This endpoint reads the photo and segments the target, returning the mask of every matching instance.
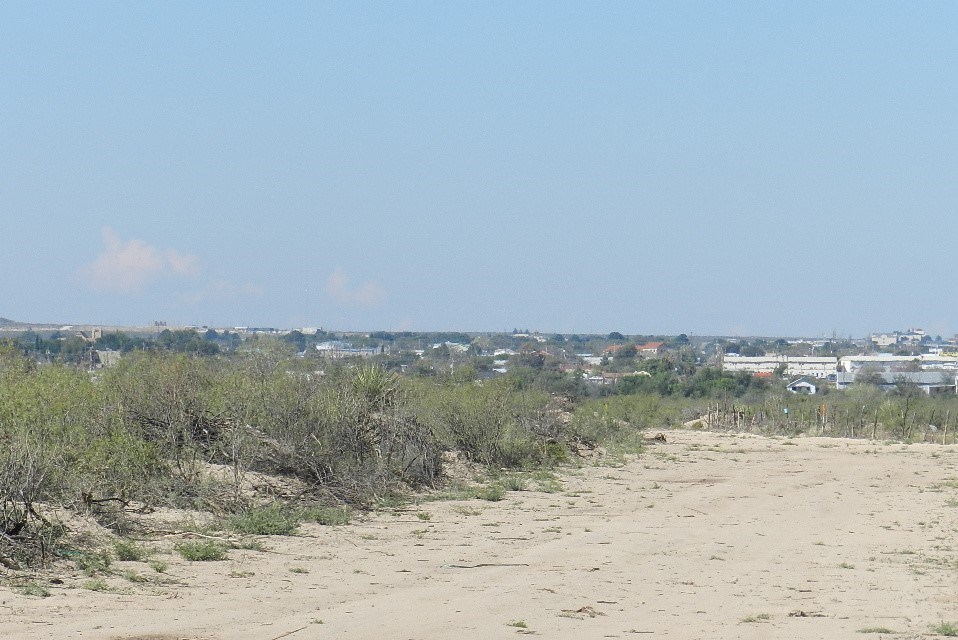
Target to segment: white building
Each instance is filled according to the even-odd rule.
[[[886,348],[898,344],[899,334],[895,333],[890,334],[872,334],[870,337],[870,341],[880,348]]]
[[[447,341],[440,343],[436,343],[432,345],[432,349],[438,349],[444,346],[447,347],[450,353],[466,353],[469,349],[471,345]]]
[[[319,354],[325,357],[337,359],[355,356],[362,357],[371,357],[379,353],[379,350],[372,348],[357,348],[348,342],[336,341],[328,341],[317,344],[315,347]]]
[[[922,354],[913,356],[907,355],[877,354],[871,355],[845,356],[841,358],[841,366],[845,372],[854,373],[865,367],[873,368],[879,371],[900,371],[917,364],[921,371],[932,370],[943,370],[958,369],[958,357],[951,355],[929,354]]]
[[[785,388],[789,391],[796,394],[815,395],[817,391],[817,386],[803,377],[788,384]]]
[[[732,354],[727,354],[723,357],[722,366],[723,371],[735,372],[742,371],[753,373],[772,373],[781,366],[785,365],[785,374],[792,377],[805,376],[824,379],[836,374],[838,369],[838,358],[821,356],[794,356],[770,354],[765,356],[740,356]]]
[[[879,374],[879,386],[886,391],[893,389],[903,380],[912,383],[927,394],[940,393],[958,393],[958,380],[955,373],[942,370],[940,371],[903,372],[885,372]],[[845,389],[855,383],[856,373],[838,373],[836,380],[836,389]]]
[[[880,334],[871,334],[870,339],[876,346],[883,348],[899,344],[912,345],[921,344],[927,337],[925,331],[919,328],[911,328],[904,332],[895,331],[889,334],[884,333]]]

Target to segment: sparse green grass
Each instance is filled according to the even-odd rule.
[[[500,485],[488,485],[488,486],[476,488],[475,497],[483,500],[496,502],[497,501],[501,501],[504,497],[505,491]]]
[[[150,551],[132,541],[124,540],[119,540],[114,545],[114,552],[118,560],[123,561],[135,561],[140,562],[146,560],[150,555]]]
[[[149,561],[149,565],[156,573],[165,573],[168,569],[168,563],[161,561],[157,560]]]
[[[838,567],[844,569],[854,569],[855,567],[856,566],[847,562],[843,562],[838,565]]]
[[[509,626],[521,629],[527,629],[528,627],[527,623],[523,620],[514,620],[516,621],[509,622],[507,626]]]
[[[937,635],[951,637],[958,637],[958,624],[949,622],[942,622],[937,625],[932,627],[931,631]]]
[[[300,515],[278,505],[272,505],[264,507],[256,507],[244,513],[233,516],[227,520],[228,528],[238,533],[250,535],[276,535],[287,536],[296,534],[301,521]]]
[[[470,485],[460,482],[451,483],[442,490],[421,497],[420,500],[424,502],[477,499],[492,501],[499,501],[503,499],[505,492],[536,491],[547,493],[557,493],[563,491],[563,485],[553,471],[544,469],[530,472],[513,472],[505,474],[494,472],[487,474],[484,479],[486,484]],[[454,507],[455,510],[466,515],[477,515],[463,510],[469,507]]]
[[[255,551],[266,551],[266,546],[260,540],[252,539],[246,539],[235,543],[231,543],[231,548]]]
[[[73,557],[76,565],[87,577],[93,577],[100,573],[106,573],[112,562],[112,557],[109,552],[103,550],[98,551],[90,551],[78,552]]]
[[[408,504],[410,498],[396,494],[386,494],[388,495],[377,496],[375,503],[377,509],[384,510],[398,509]]]
[[[552,481],[546,481],[538,483],[537,487],[537,491],[544,493],[558,493],[564,490],[561,481],[557,480]]]
[[[327,526],[335,526],[349,524],[352,514],[351,510],[347,507],[314,506],[306,508],[301,511],[301,516],[304,521],[311,522]]]
[[[767,621],[771,619],[770,615],[766,613],[762,613],[760,614],[747,616],[740,621],[743,623],[754,623]]]
[[[255,576],[255,572],[249,571],[238,571],[234,570],[229,573],[227,577],[234,578],[246,578]]]
[[[446,501],[467,500],[476,497],[474,491],[460,485],[446,488],[442,490],[427,494],[419,497],[419,502],[433,502]]]
[[[885,627],[867,627],[858,630],[857,633],[870,634],[886,634],[893,635],[898,633],[892,630]]]
[[[215,541],[207,541],[191,541],[182,543],[176,547],[177,552],[185,559],[189,561],[221,561],[226,559],[227,555],[227,546],[223,543]]]
[[[111,590],[107,582],[101,578],[93,578],[82,583],[82,588],[94,591],[102,592]]]
[[[131,582],[138,583],[146,582],[147,578],[143,575],[134,571],[130,570],[126,570],[121,573],[123,578]]]
[[[49,590],[44,586],[35,582],[29,582],[18,590],[21,595],[37,597],[46,597],[50,596]]]
[[[292,573],[301,574],[308,574],[309,572],[308,570],[302,567],[293,567],[288,570]]]
[[[427,521],[431,520],[432,516],[429,512],[421,511],[420,511],[416,513],[416,517],[420,520],[423,521]]]
[[[563,491],[563,486],[561,481],[553,472],[546,470],[539,470],[532,473],[532,477],[536,484],[536,490],[545,493],[557,493]]]
[[[525,478],[518,475],[511,474],[503,477],[499,481],[500,486],[507,491],[525,491],[527,486]]]

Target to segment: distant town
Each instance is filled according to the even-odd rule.
[[[116,365],[129,352],[154,349],[208,355],[229,354],[259,341],[271,340],[290,349],[290,353],[308,361],[374,361],[385,368],[418,375],[455,374],[485,379],[504,375],[515,369],[547,370],[577,389],[620,386],[649,387],[652,378],[666,372],[680,375],[703,367],[762,381],[781,383],[792,393],[816,394],[829,389],[843,390],[860,383],[891,390],[907,383],[927,394],[958,393],[958,335],[946,339],[928,334],[920,328],[874,333],[865,338],[732,337],[728,336],[593,334],[558,334],[516,329],[510,332],[329,331],[319,328],[171,326],[161,320],[146,326],[28,324],[0,318],[0,337],[40,363],[69,363],[92,370]]]

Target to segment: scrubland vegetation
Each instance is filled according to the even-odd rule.
[[[155,351],[130,353],[117,367],[91,372],[64,364],[38,365],[13,348],[6,349],[0,360],[0,559],[9,567],[21,567],[55,558],[64,530],[50,514],[62,510],[90,515],[121,534],[130,528],[130,512],[163,506],[203,510],[222,516],[226,525],[243,534],[289,534],[302,521],[342,523],[346,507],[366,508],[391,495],[438,485],[446,451],[489,468],[532,468],[566,461],[576,450],[629,427],[604,424],[600,435],[589,421],[569,419],[569,409],[544,390],[518,388],[508,379],[477,383],[444,379],[407,379],[374,365],[334,366],[322,374],[305,369],[284,350],[265,342],[227,358]],[[252,476],[274,478],[266,493],[248,490]]]
[[[780,435],[811,434],[907,440],[929,437],[953,443],[958,404],[954,396],[928,397],[905,385],[889,395],[869,385],[813,397],[790,395],[781,385],[695,365],[681,355],[642,362],[643,374],[623,377],[613,387],[586,387],[580,372],[559,370],[547,356],[523,354],[511,358],[509,375],[478,380],[483,356],[461,359],[457,368],[422,365],[402,375],[385,361],[325,361],[294,357],[293,344],[255,339],[227,353],[193,348],[175,350],[176,340],[168,346],[127,352],[117,366],[90,371],[68,359],[43,365],[11,344],[0,349],[0,562],[9,568],[33,566],[61,557],[68,534],[57,513],[87,514],[121,535],[133,530],[135,513],[166,506],[214,513],[224,527],[239,534],[291,535],[303,521],[337,524],[347,521],[351,510],[386,504],[411,491],[439,488],[450,455],[498,474],[510,470],[535,470],[583,459],[599,449],[612,456],[641,450],[644,430],[686,424],[692,428],[733,429]],[[501,482],[473,493],[503,496],[510,484]]]

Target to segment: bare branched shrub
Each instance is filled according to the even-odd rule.
[[[372,366],[362,366],[349,373],[339,386],[337,406],[340,410],[337,422],[337,449],[340,454],[354,461],[356,468],[351,475],[356,476],[356,470],[385,488],[388,483],[398,480],[413,484],[431,484],[440,473],[441,447],[429,425],[418,419],[411,411],[408,394],[397,374]]]
[[[71,471],[82,448],[72,449],[71,443],[83,444],[82,434],[88,413],[85,403],[76,403],[70,393],[77,379],[74,372],[63,370],[38,371],[32,368],[4,369],[0,383],[0,562],[18,564],[42,563],[48,559],[50,542],[59,529],[41,513],[41,504],[59,505],[72,501]]]
[[[232,373],[223,395],[231,426],[219,450],[238,474],[247,469],[294,476],[325,492],[332,493],[347,501],[362,501],[391,490],[399,483],[417,484],[431,482],[439,473],[439,449],[430,431],[410,414],[401,379],[376,367],[337,370],[331,375],[319,375],[286,367],[266,368],[257,361],[245,364]]]
[[[111,393],[112,407],[131,430],[144,441],[152,444],[164,458],[170,461],[171,468],[181,481],[190,482],[196,478],[199,463],[208,458],[208,452],[224,425],[224,414],[217,400],[216,377],[220,370],[212,359],[178,354],[157,354],[139,353],[127,358],[104,378],[103,383]]]

